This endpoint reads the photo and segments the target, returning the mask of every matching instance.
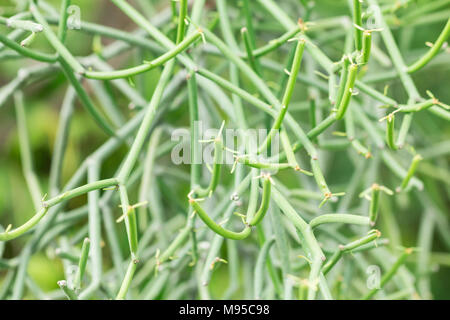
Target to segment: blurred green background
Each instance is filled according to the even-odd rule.
[[[34,164],[43,190],[47,190],[48,178],[52,148],[54,144],[59,112],[67,83],[61,72],[51,76],[45,81],[28,86],[24,92],[27,114],[27,122],[34,159]],[[34,213],[32,202],[22,173],[14,109],[11,99],[0,110],[0,223],[6,226],[10,223],[14,226],[20,225],[29,219]],[[99,146],[106,137],[78,103],[72,123],[63,172],[63,181],[67,181],[84,158]],[[73,0],[72,2],[80,7],[82,20],[95,22],[126,30],[132,30],[136,27],[127,19],[107,0]],[[421,93],[431,88],[434,95],[446,103],[450,103],[450,64],[446,63],[428,67],[412,76]],[[34,255],[29,267],[30,276],[45,290],[57,289],[56,281],[64,278],[63,269],[59,259],[54,259],[50,251]],[[404,245],[413,247],[417,238],[421,212],[416,200],[406,196],[400,196],[397,203]],[[444,141],[450,139],[450,125],[423,111],[414,125],[412,135],[416,130],[428,135],[428,141]],[[446,21],[440,21],[414,27],[410,51],[402,52],[407,62],[424,50],[424,42],[436,38]],[[432,275],[433,292],[436,299],[450,299],[450,266],[441,265]],[[87,34],[73,30],[68,33],[67,43],[70,51],[75,55],[91,55],[93,38]],[[321,18],[350,14],[345,1],[321,0],[316,2],[315,12]],[[0,61],[0,88],[15,77],[19,68],[34,64],[29,60]],[[106,176],[111,175],[117,167],[126,151],[123,147],[118,155],[111,158],[104,164],[102,174]],[[440,181],[437,185],[447,216],[450,212],[449,183]],[[212,290],[219,292],[224,287],[227,280],[227,271],[220,269],[214,273]],[[24,237],[7,244],[5,257],[16,257],[28,237]],[[389,95],[400,101],[405,101],[405,95],[398,81],[390,81]],[[147,99],[151,94],[159,71],[155,70],[142,77],[146,87]],[[341,171],[330,179],[332,183],[344,183],[349,175],[352,168],[343,163]],[[43,36],[39,34],[36,47],[44,51],[51,52]],[[180,110],[173,110],[166,116],[170,121],[183,123],[186,119],[177,120],[180,114]],[[133,64],[133,56],[125,55],[117,59],[117,65]],[[118,95],[118,101],[125,114],[132,115],[133,111],[127,108],[127,101]],[[445,252],[446,248],[436,236],[433,251]],[[340,50],[328,49],[328,53],[336,62],[340,57]],[[394,27],[396,38],[401,47],[404,32]],[[84,197],[70,202],[70,207],[74,208],[86,202]],[[2,0],[0,8],[14,5],[10,0]],[[151,1],[158,2],[157,7],[163,8],[167,6],[169,1]],[[416,148],[426,147],[427,141],[417,141]],[[181,201],[185,196],[185,190],[175,195]],[[331,47],[341,48],[343,44],[337,40]],[[52,0],[47,2],[59,7],[59,0]],[[450,158],[442,161],[448,169]],[[0,269],[0,283],[5,272]],[[208,1],[208,6],[214,6],[214,1]],[[2,26],[0,32],[5,33],[7,29]],[[109,43],[110,39],[103,39],[104,44]],[[123,250],[127,250],[124,237]],[[291,15],[295,18],[295,9]]]

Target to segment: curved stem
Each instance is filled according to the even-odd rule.
[[[115,135],[114,131],[111,127],[107,121],[99,111],[95,107],[93,102],[73,72],[71,68],[66,62],[65,60],[58,58],[63,71],[69,81],[75,90],[84,107],[91,115],[97,123],[110,137]]]
[[[249,226],[245,226],[245,227],[241,232],[237,232],[229,231],[213,221],[203,209],[195,199],[189,199],[190,204],[195,210],[195,211],[203,221],[211,230],[224,237],[235,240],[242,240],[248,237],[251,233],[251,229]]]
[[[0,42],[4,44],[18,53],[22,55],[38,61],[50,63],[52,63],[56,62],[57,58],[57,56],[53,54],[48,54],[35,51],[22,46],[14,41],[5,36],[1,34],[0,35]]]
[[[164,90],[168,83],[174,67],[174,60],[170,60],[165,66],[150,102],[146,109],[144,118],[141,123],[135,139],[132,145],[123,165],[117,175],[117,178],[123,185],[131,172],[137,160],[142,148],[149,130],[161,101]]]
[[[309,224],[310,228],[314,228],[322,224],[331,223],[343,223],[348,224],[365,225],[369,225],[370,221],[368,217],[350,214],[344,214],[334,213],[332,214],[324,214],[317,217],[311,220]]]
[[[206,188],[197,187],[195,190],[195,195],[199,197],[211,196],[214,191],[219,183],[222,165],[223,155],[223,143],[220,137],[219,137],[214,140],[215,151],[214,152],[214,164],[210,182],[209,186]]]
[[[128,268],[119,291],[116,297],[116,300],[121,300],[125,299],[127,293],[130,286],[139,261],[133,259],[129,264]]]
[[[413,73],[419,70],[425,66],[426,64],[430,62],[433,57],[437,54],[449,36],[450,34],[450,18],[449,18],[444,28],[436,41],[426,54],[417,61],[411,65],[407,68],[408,73]]]
[[[356,64],[353,64],[349,66],[347,78],[345,84],[341,82],[341,85],[345,85],[344,90],[341,101],[337,107],[337,111],[336,118],[338,120],[342,119],[346,111],[353,93],[353,89],[355,82],[358,68]]]
[[[78,268],[75,276],[73,286],[75,290],[79,290],[80,288],[81,282],[83,278],[87,263],[89,252],[90,246],[90,242],[89,238],[85,238],[85,239],[82,246],[81,253],[78,264]]]
[[[106,179],[91,183],[87,184],[83,186],[67,191],[49,200],[43,202],[42,208],[29,220],[24,224],[18,228],[0,233],[0,241],[6,241],[11,240],[18,237],[22,235],[28,231],[36,225],[46,214],[49,208],[63,202],[91,191],[109,187],[118,185],[118,179]]]

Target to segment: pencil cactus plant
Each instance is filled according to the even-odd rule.
[[[450,26],[448,1],[375,0],[331,1],[217,0],[139,1],[114,0],[94,1],[6,0],[0,6],[0,111],[5,143],[1,141],[0,262],[0,299],[205,299],[236,298],[259,299],[427,299],[450,296],[431,280],[437,277],[449,277],[448,269],[434,274],[434,265],[449,266],[449,144],[448,41]],[[59,275],[46,286],[36,272]],[[187,141],[174,140],[174,132],[181,128],[188,135]],[[250,134],[252,130],[267,133],[261,140]],[[206,138],[203,130],[217,127],[214,134]],[[109,22],[101,12],[116,18]]]

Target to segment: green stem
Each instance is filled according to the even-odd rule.
[[[263,143],[259,148],[258,153],[268,149],[271,145],[271,141],[274,135],[280,128],[287,111],[294,89],[297,77],[299,72],[304,50],[305,44],[305,40],[303,39],[298,40],[298,41],[291,69],[289,73],[289,77],[285,92],[281,104],[281,108],[277,117],[266,139]]]
[[[347,78],[345,83],[340,84],[345,86],[344,89],[341,101],[337,107],[337,110],[336,119],[339,120],[343,118],[349,104],[351,97],[353,94],[353,90],[356,78],[358,68],[356,64],[353,64],[349,66]]]
[[[398,112],[403,112],[408,113],[413,112],[417,112],[428,109],[432,107],[437,105],[439,102],[435,99],[430,99],[423,102],[415,104],[409,105],[398,105]]]
[[[168,83],[174,67],[174,60],[170,60],[165,66],[150,102],[146,109],[144,118],[140,126],[135,139],[127,156],[123,165],[117,175],[117,179],[121,184],[125,183],[133,168],[137,160],[142,148],[149,130],[161,101],[163,92]]]
[[[64,280],[58,281],[58,285],[64,293],[69,300],[78,300],[78,298],[76,294],[72,289],[68,287],[67,282]]]
[[[261,57],[273,51],[278,48],[289,40],[291,39],[299,33],[302,29],[298,26],[287,32],[278,38],[270,40],[268,44],[259,48],[254,50],[252,55],[256,58]]]
[[[43,16],[42,16],[37,7],[32,0],[29,0],[30,10],[37,22],[43,26],[43,32],[50,44],[56,51],[61,59],[63,59],[66,64],[78,74],[83,74],[85,71],[81,64],[77,61],[60,40],[55,34],[50,27]]]
[[[376,224],[375,223],[377,219],[379,207],[380,189],[379,185],[375,184],[373,184],[371,188],[372,188],[371,200],[370,202],[369,217],[370,223],[372,226]]]
[[[439,51],[449,36],[450,34],[450,18],[449,18],[444,28],[436,41],[433,45],[428,51],[427,53],[414,63],[408,67],[407,71],[409,72],[407,73],[413,73],[419,70],[432,60],[432,59]]]
[[[379,288],[375,288],[370,291],[363,299],[368,300],[372,298],[381,288],[383,288],[386,283],[395,275],[397,271],[403,264],[408,257],[412,252],[412,249],[408,248],[404,250],[404,251],[397,260],[388,272],[384,274],[380,281],[380,283]]]
[[[87,71],[83,74],[86,78],[102,80],[108,80],[124,78],[128,78],[151,70],[166,63],[168,61],[174,58],[179,54],[184,51],[192,44],[201,37],[201,32],[195,32],[189,36],[177,45],[162,55],[155,59],[138,66],[126,69],[120,70],[100,72],[101,71]]]
[[[311,269],[310,280],[313,283],[318,280],[321,265],[325,259],[325,257],[312,231],[312,228],[299,216],[295,210],[276,188],[272,188],[271,196],[277,205],[283,212],[285,215],[294,225],[299,231],[303,238],[302,245],[306,252],[310,253],[309,259],[313,261]],[[315,291],[310,287],[308,298],[312,299],[315,295]],[[325,285],[322,281],[319,285]]]
[[[32,152],[29,139],[29,135],[27,127],[25,109],[23,98],[23,94],[21,91],[17,91],[14,95],[14,101],[16,112],[17,124],[19,137],[20,147],[20,151],[22,166],[22,170],[26,180],[28,188],[32,198],[35,210],[39,210],[41,204],[42,194],[38,179],[33,167],[33,161]]]
[[[19,44],[5,36],[1,34],[0,35],[0,42],[7,46],[8,47],[14,50],[21,55],[25,56],[38,61],[50,63],[53,63],[57,61],[57,57],[58,56],[49,54],[43,53],[38,52],[27,48]]]
[[[181,43],[185,35],[186,25],[186,24],[185,20],[187,15],[187,6],[188,8],[187,0],[180,0],[179,16],[177,28],[177,33],[176,42],[177,44]]]
[[[138,248],[138,237],[136,217],[135,208],[129,204],[127,189],[124,185],[119,185],[119,189],[123,216],[125,217],[125,222],[130,250],[132,257],[136,261],[138,253],[137,254]]]
[[[223,158],[223,142],[221,137],[217,137],[214,141],[215,150],[214,153],[214,160],[213,171],[212,171],[210,183],[207,188],[196,187],[194,190],[196,196],[201,197],[205,197],[208,196],[209,198],[216,188],[219,182],[220,178],[221,171]]]
[[[43,26],[40,24],[36,23],[32,21],[24,20],[16,18],[12,18],[6,19],[5,23],[7,27],[11,28],[24,30],[27,31],[34,33],[41,32],[43,31]],[[2,19],[4,19],[3,16]]]
[[[79,290],[81,286],[81,282],[83,278],[87,263],[89,253],[90,245],[90,240],[89,238],[85,238],[82,246],[81,253],[78,264],[78,268],[75,277],[73,285],[75,290]]]
[[[323,267],[322,270],[323,274],[326,275],[340,259],[343,253],[351,252],[355,252],[356,249],[359,249],[372,242],[377,240],[381,235],[379,231],[373,229],[373,232],[369,232],[368,235],[345,245],[340,245],[338,249]]]
[[[102,256],[102,225],[101,227],[102,222],[100,214],[99,202],[100,194],[98,190],[88,193],[88,232],[90,241],[91,263],[91,270],[92,280],[88,287],[80,294],[80,299],[86,299],[96,291],[100,286],[103,273],[102,264],[103,257]],[[88,182],[93,182],[99,180],[100,170],[100,165],[98,161],[92,160],[88,162],[88,170],[87,174],[88,178]]]
[[[384,18],[378,5],[378,0],[369,0],[370,5],[374,6],[375,18],[380,29],[381,27],[381,35],[394,65],[397,71],[401,81],[404,87],[408,94],[410,100],[416,100],[420,98],[420,95],[417,90],[411,77],[408,75],[406,66],[390,29]]]
[[[264,178],[263,185],[263,191],[262,198],[260,206],[258,210],[248,224],[250,225],[248,226],[254,226],[260,223],[264,217],[268,209],[270,201],[271,187],[271,185],[270,176],[266,175]]]
[[[91,115],[97,123],[110,137],[115,135],[114,131],[108,123],[96,108],[93,102],[73,72],[71,68],[66,62],[66,61],[62,59],[58,59],[65,74],[67,78],[77,93],[80,100],[85,108]]]
[[[261,74],[259,65],[257,63],[253,53],[253,48],[249,34],[247,28],[243,27],[241,30],[241,34],[244,41],[244,43],[247,55],[247,58],[251,67],[257,74]]]
[[[395,143],[395,125],[394,127],[395,120],[395,116],[391,115],[389,115],[386,120],[386,141],[388,146],[393,150],[397,150],[397,147]]]
[[[413,177],[419,163],[423,158],[418,154],[414,156],[410,166],[401,184],[401,189],[404,190],[407,188],[412,177]]]
[[[254,299],[259,300],[262,298],[263,285],[264,277],[264,269],[266,262],[268,258],[269,252],[272,246],[275,242],[275,237],[265,241],[258,255],[257,260],[255,265],[254,282]]]
[[[290,31],[295,29],[298,25],[272,0],[257,0],[268,12],[270,14],[284,27],[286,31]],[[305,38],[307,46],[306,47],[312,57],[329,73],[331,73],[334,67],[334,64],[306,35],[303,35],[303,38]]]
[[[356,215],[350,214],[346,214],[334,213],[332,214],[323,214],[311,220],[309,224],[310,228],[314,228],[322,224],[331,223],[340,223],[360,225],[369,225],[370,223],[369,218],[367,217]]]
[[[247,156],[237,156],[236,161],[243,164],[253,168],[261,169],[274,170],[276,171],[286,169],[294,169],[290,163],[281,163],[263,162],[259,162],[254,159],[250,158]]]
[[[241,232],[237,232],[229,231],[213,221],[203,209],[195,199],[189,199],[189,203],[195,210],[195,211],[200,217],[203,221],[211,230],[224,237],[235,240],[242,240],[248,237],[251,233],[251,229],[249,226],[245,226],[245,227]]]
[[[60,188],[62,170],[65,152],[67,144],[72,116],[74,109],[74,103],[76,95],[75,90],[71,87],[69,87],[66,92],[62,105],[60,113],[58,127],[52,155],[50,171],[49,184],[50,195],[53,196],[59,192]]]
[[[343,97],[346,86],[347,81],[349,74],[350,59],[349,59],[348,55],[344,55],[342,63],[342,68],[340,74],[340,83],[339,88],[337,94],[337,98],[336,96],[335,98],[330,89],[330,95],[332,99],[335,99],[335,104],[337,108],[341,103]],[[330,74],[330,78],[335,79],[334,74]]]
[[[311,159],[311,161],[310,161],[313,174],[317,184],[324,195],[327,198],[331,196],[331,192],[326,182],[319,164],[319,160],[317,159]]]
[[[157,148],[161,138],[162,130],[159,126],[154,131],[150,138],[144,164],[144,170],[142,175],[141,182],[139,190],[139,202],[149,201],[150,197],[151,189],[151,184],[156,176],[154,172],[154,167],[156,159]],[[148,212],[149,210],[147,206],[143,206],[138,208],[138,215],[139,227],[140,231],[146,230],[148,226]],[[161,225],[162,225],[162,221],[154,221]]]
[[[121,300],[125,299],[125,298],[130,286],[139,261],[134,259],[130,262],[121,286],[119,291],[116,297],[116,300]]]
[[[369,31],[364,31],[363,33],[363,37],[362,52],[361,63],[364,65],[368,63],[369,61],[371,51],[372,39],[372,33]],[[355,0],[357,1],[359,0]]]
[[[408,171],[405,170],[390,153],[386,152],[382,152],[384,153],[381,153],[382,158],[385,164],[395,175],[403,180],[408,176]],[[423,187],[423,182],[418,179],[412,175],[407,179],[409,179],[411,184],[420,190],[423,190],[424,186]]]
[[[58,37],[62,43],[64,43],[66,38],[67,32],[67,26],[68,12],[68,8],[71,4],[71,0],[63,0],[61,4],[60,15],[60,19],[58,27]]]
[[[353,26],[354,30],[354,34],[355,46],[356,50],[361,51],[363,47],[363,32],[360,28],[364,27],[362,25],[361,0],[353,0],[353,23],[357,25]],[[359,28],[356,27],[357,26],[358,26]]]
[[[285,130],[282,130],[280,133],[281,142],[286,155],[287,160],[290,165],[294,168],[296,168],[300,169],[300,168],[296,159],[290,143],[289,138]]]
[[[42,208],[29,220],[21,226],[15,229],[11,230],[7,232],[0,233],[0,241],[7,241],[18,237],[22,235],[28,231],[36,225],[45,215],[50,207],[52,207],[62,202],[76,197],[94,190],[96,190],[118,185],[118,179],[104,179],[106,180],[101,180],[91,183],[85,185],[65,192],[61,194],[42,203]]]

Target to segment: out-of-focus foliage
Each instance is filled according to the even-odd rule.
[[[394,152],[395,158],[406,171],[416,151],[424,157],[414,176],[424,182],[424,190],[413,189],[390,196],[382,195],[377,229],[391,242],[381,254],[357,253],[345,257],[341,266],[332,275],[329,286],[335,297],[340,282],[351,286],[343,289],[340,298],[359,298],[366,293],[364,270],[371,264],[378,264],[387,256],[390,260],[382,268],[385,272],[406,247],[418,248],[407,260],[404,277],[410,276],[415,289],[399,298],[450,299],[450,247],[448,226],[450,209],[450,123],[425,110],[414,116],[405,148]],[[199,271],[208,269],[207,253],[216,236],[209,230],[199,241],[199,259],[194,267],[189,266],[191,248],[185,248],[174,254],[173,275],[168,276],[164,270],[154,279],[151,261],[158,252],[163,252],[181,229],[189,212],[186,196],[190,192],[189,165],[176,166],[171,162],[170,153],[157,159],[155,178],[152,182],[167,225],[156,229],[135,277],[141,284],[131,285],[131,298],[253,298],[253,280],[255,264],[260,248],[256,234],[247,240],[235,242],[224,241],[216,256],[230,260],[230,250],[236,250],[239,258],[236,264],[217,263],[210,271],[212,275],[206,294],[200,292],[205,288],[199,279]],[[300,214],[308,220],[319,214],[335,212],[344,200],[351,213],[366,214],[370,201],[358,198],[358,194],[376,182],[394,190],[401,183],[379,156],[384,150],[378,149],[366,127],[357,120],[357,137],[374,155],[366,160],[350,146],[319,148],[325,177],[333,192],[349,192],[350,186],[355,188],[352,199],[344,196],[319,208],[320,200],[285,195]],[[42,190],[47,193],[50,167],[61,107],[69,83],[59,69],[40,81],[23,88],[26,112],[26,121],[35,170]],[[21,226],[36,213],[23,175],[13,97],[0,106],[0,225]],[[428,51],[425,43],[435,41],[450,15],[449,1],[403,0],[404,5],[386,11],[385,15],[407,66]],[[67,277],[68,268],[78,263],[57,256],[57,250],[69,245],[71,254],[79,256],[83,236],[87,235],[88,217],[84,216],[64,231],[64,237],[57,237],[34,254],[28,264],[28,276],[24,298],[63,297],[56,282]],[[310,12],[311,30],[305,33],[334,62],[338,62],[344,53],[347,30],[340,26],[329,26],[315,30],[315,24],[327,23],[327,18],[351,17],[351,1],[323,0],[309,1],[274,1],[294,20],[304,16],[310,3],[314,3]],[[108,139],[77,99],[61,173],[64,185],[87,157]],[[360,80],[397,101],[406,104],[408,97],[398,76],[381,81],[372,80],[395,71],[379,32],[373,33],[375,46],[366,74],[361,74]],[[426,67],[411,75],[418,90],[425,99],[427,89],[443,103],[450,103],[450,50],[446,46]],[[129,254],[127,235],[123,224],[115,224],[115,229],[119,240],[122,272],[118,276],[108,236],[103,225],[102,236],[104,286],[94,298],[115,297],[125,273]],[[125,31],[133,31],[137,26],[109,1],[75,0],[71,2],[80,7],[82,20],[113,27]],[[173,95],[162,119],[157,122],[164,130],[161,143],[169,141],[171,129],[189,126],[187,90],[183,81],[177,94]],[[256,1],[251,1],[257,49],[287,31]],[[287,226],[285,235],[288,239],[292,269],[288,278],[297,287],[296,278],[307,278],[309,273],[295,228]],[[288,42],[263,58],[284,66],[279,70],[263,67],[262,78],[274,93],[281,92],[280,81],[292,45]],[[329,259],[343,239],[355,240],[369,230],[343,227],[330,230],[338,235],[327,236],[327,227],[317,231],[318,240]],[[361,108],[380,136],[384,138],[385,124],[376,121],[389,113],[378,102],[359,91],[352,108]],[[306,132],[309,128],[308,97],[313,91],[303,82],[297,82],[292,101],[292,114]],[[219,128],[225,113],[211,91],[199,90],[201,117],[212,127]],[[229,62],[222,57],[203,52],[200,44],[189,52],[200,65],[229,80]],[[68,30],[66,46],[75,57],[92,55],[94,38],[91,34],[76,30]],[[108,62],[119,70],[159,57],[160,53],[135,47],[113,59]],[[128,83],[149,101],[159,80],[163,68],[157,68],[136,77]],[[0,87],[6,86],[17,74],[18,70],[36,64],[32,59],[0,59]],[[226,1],[234,37],[243,53],[245,48],[239,31],[246,23],[241,1]],[[274,177],[289,189],[307,189],[318,192],[313,178],[299,178],[290,171],[281,171]],[[207,0],[202,13],[201,24],[210,27],[217,36],[224,40],[215,1]],[[32,233],[5,244],[4,252],[0,249],[0,259],[16,264]],[[127,154],[128,148],[126,142],[101,165],[101,178],[108,178],[113,176]],[[329,86],[321,69],[310,54],[305,52],[300,73],[307,79],[312,77],[323,86]],[[125,119],[131,119],[139,110],[131,108],[129,99],[108,81],[115,102]],[[233,187],[234,178],[228,174],[232,166],[227,166],[210,208],[211,212]],[[245,104],[245,116],[252,127],[264,127],[267,120],[259,110]],[[143,13],[159,13],[171,7],[171,1],[150,1],[147,12],[138,0],[130,2]],[[320,120],[327,116],[331,109],[326,92],[318,90]],[[344,121],[340,121],[322,136],[323,142],[338,138],[345,129]],[[54,52],[43,34],[38,34],[31,49],[50,53]],[[281,255],[274,245],[270,255],[277,277],[282,278]],[[158,28],[173,40],[176,34],[176,16]],[[266,268],[264,298],[279,298]],[[88,198],[84,195],[70,201],[61,214],[86,205]],[[397,275],[380,298],[398,292],[404,278]],[[1,0],[0,16],[10,16],[17,1]],[[241,73],[240,87],[253,94],[257,92],[254,85]],[[138,203],[139,181],[128,190],[131,203]],[[274,233],[270,216],[274,202],[264,221],[262,232]],[[8,277],[10,268],[3,266],[0,260],[0,289]],[[298,158],[309,170],[306,153],[300,150]],[[116,202],[111,207],[115,220],[122,214]],[[91,85],[85,85],[96,104],[101,105]],[[61,0],[46,1],[58,12]],[[242,207],[235,210],[241,212],[247,207],[248,194],[244,194]],[[11,30],[0,24],[0,34],[7,35]],[[104,48],[115,40],[101,37]],[[237,286],[229,296],[225,295],[232,282]],[[198,230],[206,230],[204,223],[197,219]],[[394,1],[378,1],[387,9]],[[204,182],[208,182],[209,172],[203,168]],[[434,2],[443,4],[429,11],[423,8],[432,7]],[[145,162],[146,143],[139,164]],[[178,258],[187,258],[186,263],[175,264]],[[398,134],[401,121],[397,122],[395,130]],[[179,63],[175,73],[185,68]],[[427,259],[421,267],[419,259]],[[238,270],[234,275],[232,268],[237,266]],[[434,219],[429,226],[426,219]],[[369,5],[363,0],[363,9]],[[233,230],[241,227],[238,222]],[[428,248],[420,248],[428,242]]]

